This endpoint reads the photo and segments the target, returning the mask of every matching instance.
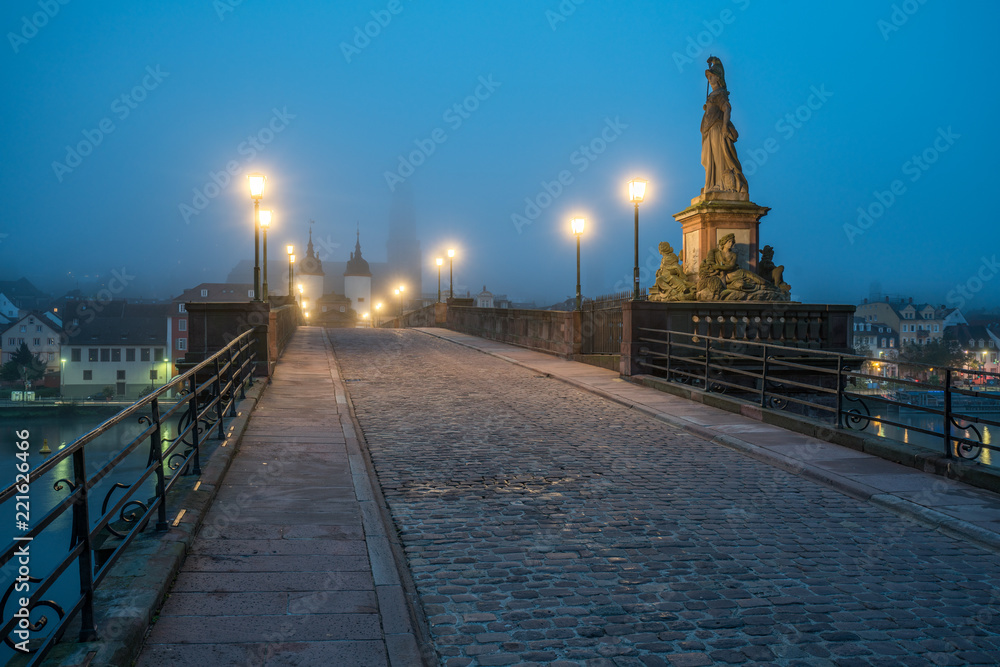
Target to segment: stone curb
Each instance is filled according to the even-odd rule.
[[[968,540],[988,549],[1000,551],[1000,535],[971,523],[939,512],[809,464],[777,453],[732,436],[715,433],[707,428],[677,417],[632,402],[614,394],[571,378],[555,376],[546,372],[547,376],[612,401],[714,443],[722,445],[767,464],[774,466],[824,485],[858,500],[866,501],[949,536]],[[419,332],[469,348],[535,372],[544,372],[530,365],[478,347],[424,330]]]
[[[189,486],[172,490],[168,499],[169,521],[173,521],[181,508],[186,511],[180,524],[163,533],[148,530],[136,538],[112,569],[109,575],[95,591],[95,621],[100,641],[81,643],[71,640],[78,633],[79,619],[71,624],[64,637],[48,655],[43,663],[63,667],[119,667],[133,664],[142,650],[145,638],[181,567],[206,514],[217,494],[219,486],[236,454],[252,413],[268,384],[258,378],[247,392],[247,398],[236,405],[238,417],[228,419],[228,446],[217,446],[203,466],[199,490],[193,490],[194,478]],[[138,576],[127,576],[125,572],[138,572]]]
[[[349,423],[341,422],[349,452],[351,469],[357,497],[361,506],[365,538],[377,594],[385,641],[391,667],[432,667],[440,662],[433,645],[429,628],[392,516],[383,495],[362,428],[356,416],[352,400],[343,380],[343,376],[329,332],[324,329],[324,337],[331,366],[331,374],[337,394],[337,402],[344,407]]]

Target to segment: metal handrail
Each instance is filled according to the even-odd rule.
[[[975,460],[985,451],[999,450],[1000,445],[985,441],[979,426],[1000,427],[1000,420],[968,414],[968,410],[953,405],[954,397],[982,401],[991,410],[1000,411],[1000,392],[986,392],[952,386],[952,379],[957,373],[985,378],[1000,378],[1000,373],[934,366],[816,349],[788,346],[770,342],[732,339],[650,327],[639,327],[642,335],[636,339],[643,344],[637,365],[665,374],[667,381],[693,386],[699,385],[703,391],[742,394],[732,398],[785,411],[790,404],[814,410],[827,416],[836,428],[863,430],[872,426],[887,425],[941,438],[945,457]],[[865,395],[852,391],[848,384],[858,380],[890,382],[894,385],[941,393],[944,405],[917,405],[899,396]],[[866,361],[911,366],[920,374],[936,370],[943,378],[941,384],[872,375],[861,370]],[[941,430],[912,425],[883,416],[874,416],[868,403],[912,409],[929,416],[940,418]]]
[[[80,642],[97,639],[93,607],[94,591],[127,548],[155,516],[157,530],[167,530],[167,495],[190,465],[194,475],[200,475],[201,434],[209,435],[216,426],[218,440],[224,437],[224,418],[235,416],[235,403],[246,397],[246,388],[252,381],[252,369],[256,356],[254,345],[257,327],[240,335],[216,353],[123,410],[57,452],[0,492],[0,504],[31,495],[31,489],[63,462],[72,460],[72,478],[55,480],[53,487],[58,491],[68,486],[70,492],[36,522],[27,521],[23,534],[12,539],[11,544],[0,553],[0,568],[15,559],[31,542],[68,511],[73,514],[68,552],[43,577],[23,576],[20,582],[27,583],[30,596],[19,590],[15,600],[28,602],[22,607],[28,610],[27,629],[15,611],[0,627],[0,634],[11,646],[10,635],[16,629],[29,635],[51,628],[46,637],[31,637],[29,666],[39,664],[60,639],[77,613],[81,614]],[[86,464],[86,446],[115,427],[134,418],[146,427],[99,469],[88,475]],[[115,483],[105,496],[96,520],[92,519],[89,492],[144,444],[148,442],[149,451],[146,466],[129,484]],[[66,611],[55,601],[41,599],[75,561],[79,569],[79,596]],[[162,423],[179,414],[181,423],[176,437],[168,441],[162,437]],[[32,624],[31,613],[38,608],[51,609],[59,618],[55,624],[43,615]],[[155,477],[155,495],[151,498],[135,497],[148,480]],[[160,414],[161,401],[170,391],[180,392],[182,397]],[[121,540],[113,549],[101,549],[94,544],[103,537]],[[19,581],[12,581],[0,603],[6,605]],[[121,497],[111,503],[112,495],[123,489]]]

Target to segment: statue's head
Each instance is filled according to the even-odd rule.
[[[773,259],[774,253],[774,249],[770,245],[766,245],[759,251],[764,260],[769,260]]]
[[[731,246],[731,245],[735,244],[735,233],[729,233],[722,237],[718,242],[718,247],[723,250],[726,248],[727,244]]]
[[[668,242],[661,242],[658,246],[659,251],[664,261],[670,264],[676,264],[680,262],[672,247]]]
[[[705,73],[707,78],[717,77],[722,88],[726,88],[724,68],[720,59],[714,56],[710,56],[706,61],[709,66]]]

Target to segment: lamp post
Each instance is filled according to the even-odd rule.
[[[400,325],[402,324],[403,304],[403,293],[405,290],[405,285],[401,284],[398,289],[395,290],[395,294],[399,296],[399,309]]]
[[[63,397],[64,393],[64,387],[65,367],[66,361],[65,357],[60,359],[61,364],[60,383],[60,397]]]
[[[585,218],[574,218],[571,222],[572,231],[576,238],[576,295],[575,310],[580,311],[582,305],[580,259],[580,249],[581,237],[584,230],[585,222]]]
[[[453,285],[453,262],[455,254],[455,250],[450,248],[447,252],[449,259],[450,266],[449,279],[449,298],[454,298]]]
[[[300,282],[297,286],[297,288],[299,295],[299,303],[300,307],[302,307],[303,299],[303,286]]]
[[[647,183],[645,179],[635,178],[628,183],[629,199],[634,205],[635,214],[634,221],[634,271],[633,294],[632,300],[639,300],[639,295],[640,284],[639,259],[638,224],[639,204],[643,201]]]
[[[375,326],[380,326],[380,316],[379,318],[381,307],[382,309],[382,304],[383,303],[379,302],[375,304],[376,314],[376,322]]]
[[[438,285],[437,302],[440,303],[441,301],[441,268],[443,264],[443,258],[436,258],[436,263],[438,270]]]
[[[268,279],[267,240],[267,233],[271,223],[272,217],[272,211],[268,210],[259,211],[260,225],[263,231],[263,240],[262,244],[263,248],[263,270],[262,293],[261,297],[264,302],[268,301]]]
[[[293,266],[295,259],[294,250],[294,246],[290,244],[286,245],[286,250],[289,261],[289,266],[287,296],[292,297],[293,295]]]
[[[260,282],[259,227],[259,203],[262,196],[266,179],[264,175],[257,173],[248,175],[251,197],[254,203],[254,244],[255,248],[254,273],[254,301],[261,301]]]

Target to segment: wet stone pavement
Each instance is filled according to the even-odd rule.
[[[398,528],[442,665],[691,665],[767,663],[789,665],[949,665],[1000,664],[1000,557],[991,551],[941,535],[891,513],[677,430],[618,404],[496,358],[413,330],[328,330],[387,501]]]

